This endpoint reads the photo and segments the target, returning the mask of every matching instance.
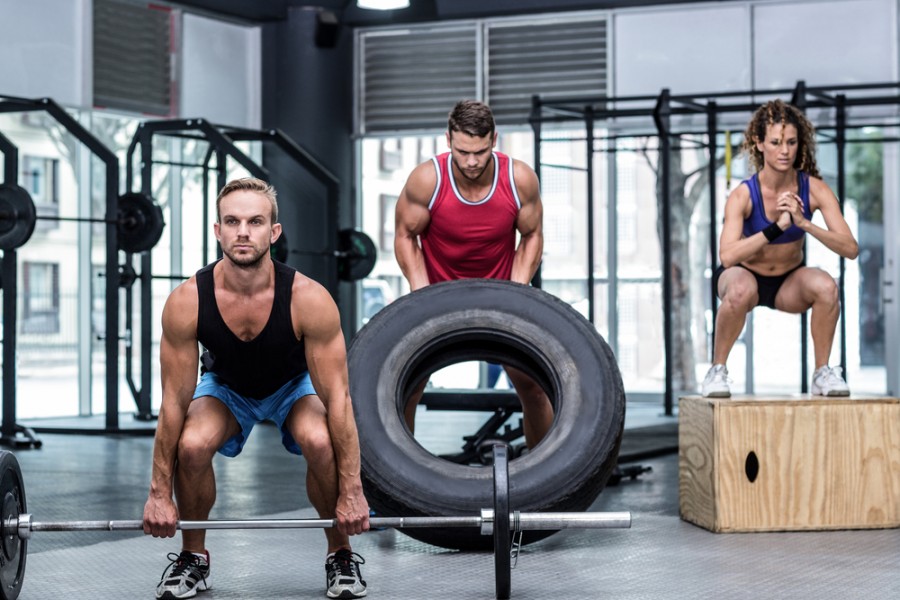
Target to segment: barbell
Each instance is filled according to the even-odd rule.
[[[8,250],[22,247],[33,234],[37,220],[47,220],[67,222],[109,223],[117,224],[117,238],[119,248],[127,252],[138,253],[150,250],[160,241],[165,224],[161,207],[145,194],[134,192],[121,195],[118,199],[118,217],[114,219],[38,215],[33,200],[27,191],[16,184],[0,184],[0,250]],[[334,256],[337,260],[338,278],[343,281],[355,281],[369,276],[377,260],[377,250],[371,238],[363,232],[355,229],[347,228],[338,231],[336,251],[289,250],[286,235],[282,234],[272,247],[272,256],[282,262],[286,261],[289,253],[309,255]],[[120,284],[127,287],[134,283],[137,274],[127,272],[120,275]],[[187,279],[180,275],[152,276],[152,278]]]
[[[11,250],[22,246],[31,238],[37,220],[43,220],[115,224],[117,228],[117,240],[119,248],[127,252],[138,253],[150,250],[160,241],[165,224],[162,209],[147,195],[135,191],[118,196],[118,214],[116,219],[106,218],[64,217],[37,214],[33,200],[27,190],[15,184],[0,184],[0,250]]]
[[[338,278],[343,281],[355,281],[367,277],[375,266],[378,256],[377,249],[372,239],[362,231],[351,228],[339,229],[337,236],[337,249],[330,251],[289,249],[286,235],[283,231],[271,248],[273,258],[282,262],[286,261],[289,254],[320,256],[334,256],[337,260]]]
[[[354,281],[365,278],[373,269],[377,260],[377,251],[374,243],[368,235],[359,230],[347,228],[338,231],[338,248],[333,251],[293,250],[289,248],[286,234],[283,232],[270,248],[271,257],[281,262],[285,262],[290,254],[321,256],[334,256],[337,260],[338,278],[343,281]],[[119,266],[119,286],[124,287],[131,287],[139,277],[132,265],[126,264]],[[175,274],[151,274],[150,279],[179,280],[187,280],[191,275]]]
[[[511,590],[510,552],[513,547],[513,536],[525,530],[541,530],[627,528],[631,526],[631,512],[535,513],[509,512],[508,458],[506,445],[495,445],[494,450],[494,509],[482,509],[479,516],[405,516],[370,517],[371,529],[437,528],[478,527],[482,535],[492,535],[494,539],[495,597],[502,600],[510,598]],[[24,580],[28,541],[34,532],[143,530],[143,520],[35,521],[28,512],[22,472],[15,455],[7,451],[0,451],[0,600],[15,600],[21,591]],[[333,528],[337,524],[335,519],[258,519],[254,520],[234,520],[178,521],[179,530],[246,529],[290,529]]]

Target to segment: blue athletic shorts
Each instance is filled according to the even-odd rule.
[[[295,402],[305,395],[316,395],[308,372],[299,375],[285,384],[273,394],[261,400],[244,397],[233,390],[219,379],[215,373],[206,372],[202,376],[195,390],[194,399],[206,396],[215,397],[227,406],[238,422],[241,432],[228,439],[218,451],[225,456],[234,457],[240,453],[255,424],[268,420],[276,424],[282,433],[282,443],[289,452],[300,455],[301,449],[285,426],[285,421]]]

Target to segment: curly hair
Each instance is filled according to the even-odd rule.
[[[816,155],[815,130],[812,124],[801,111],[794,106],[779,99],[764,104],[755,111],[744,133],[744,139],[742,143],[741,150],[749,155],[749,160],[757,172],[764,168],[764,160],[762,152],[757,148],[757,142],[764,141],[769,126],[779,124],[783,127],[789,124],[794,126],[798,133],[798,150],[793,167],[815,177],[821,177],[816,163]]]

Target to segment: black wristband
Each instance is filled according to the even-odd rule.
[[[777,223],[772,223],[764,229],[763,228],[762,232],[768,241],[771,242],[776,239],[785,232],[779,227]]]

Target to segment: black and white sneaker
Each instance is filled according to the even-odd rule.
[[[169,553],[167,557],[172,561],[164,571],[156,590],[156,598],[162,600],[173,600],[195,597],[198,591],[205,591],[212,588],[209,579],[210,571],[208,551],[205,559],[189,551],[183,551],[179,554]]]
[[[328,598],[348,599],[361,598],[367,594],[366,583],[361,577],[359,565],[364,564],[365,560],[358,554],[346,549],[341,549],[329,556],[326,561],[326,594]]]

